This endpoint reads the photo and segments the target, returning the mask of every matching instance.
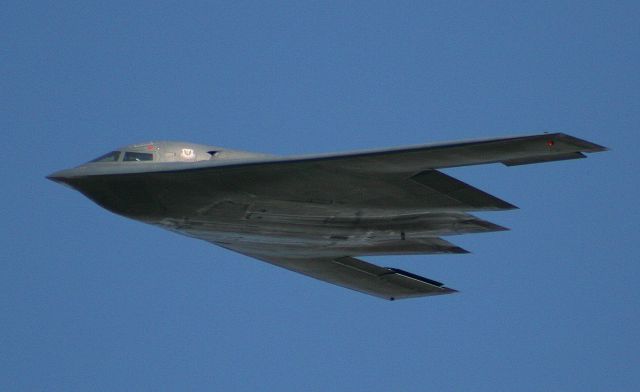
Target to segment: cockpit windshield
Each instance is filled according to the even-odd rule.
[[[116,162],[118,161],[121,154],[121,152],[119,151],[113,151],[99,157],[95,159],[90,161],[91,162]]]
[[[130,152],[125,152],[124,158],[123,161],[152,161],[153,159],[153,155],[152,153]]]
[[[154,157],[154,153],[152,153],[125,151],[123,161],[128,162],[153,161]],[[123,154],[123,152],[119,151],[113,151],[99,157],[95,159],[90,161],[90,163],[118,162]]]

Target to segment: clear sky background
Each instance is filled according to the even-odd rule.
[[[634,1],[430,2],[164,2],[4,1],[0,7],[0,114],[3,150],[0,240],[0,390],[84,391],[88,390],[475,391],[633,391],[640,385],[640,282],[638,140],[640,120],[640,4]],[[494,164],[446,172],[521,207],[518,211],[478,214],[512,231],[448,238],[474,253],[467,255],[367,258],[441,281],[462,292],[456,295],[388,302],[310,279],[198,241],[112,215],[75,192],[46,180],[44,175],[85,162],[118,146],[150,140],[183,140],[275,154],[317,153],[559,130],[612,148],[589,159],[509,168]]]

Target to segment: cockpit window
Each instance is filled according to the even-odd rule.
[[[133,152],[125,152],[124,159],[122,160],[127,161],[152,161],[153,159],[153,154],[149,153]]]
[[[99,157],[95,159],[90,161],[91,162],[116,162],[118,161],[121,154],[121,152],[119,151],[113,151]]]

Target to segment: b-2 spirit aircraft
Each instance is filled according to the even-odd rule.
[[[500,163],[509,166],[582,158],[588,153],[604,151],[602,146],[561,133],[546,133],[535,135],[444,143],[364,151],[283,157],[182,142],[151,142],[122,147],[80,166],[51,174],[47,178],[72,187],[111,212],[205,241],[314,278],[389,300],[457,292],[439,282],[398,269],[378,266],[355,258],[363,256],[458,253],[468,253],[463,249],[445,240],[443,236],[507,230],[503,227],[470,215],[469,211],[498,211],[517,207],[443,173],[439,169],[470,165]]]

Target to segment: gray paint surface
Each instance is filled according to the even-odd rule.
[[[418,297],[456,292],[436,281],[394,268],[382,267],[355,258],[360,256],[459,253],[467,251],[440,237],[445,236],[506,230],[502,227],[468,214],[472,211],[497,211],[517,208],[511,204],[440,172],[441,168],[494,163],[502,163],[508,166],[582,158],[588,153],[604,151],[605,147],[561,133],[546,134],[467,141],[364,151],[288,157],[281,157],[182,142],[150,142],[122,147],[119,160],[112,162],[93,162],[51,174],[48,178],[76,189],[103,207],[115,213],[192,237],[331,283],[387,299]],[[122,161],[127,151],[153,155],[153,160]]]

